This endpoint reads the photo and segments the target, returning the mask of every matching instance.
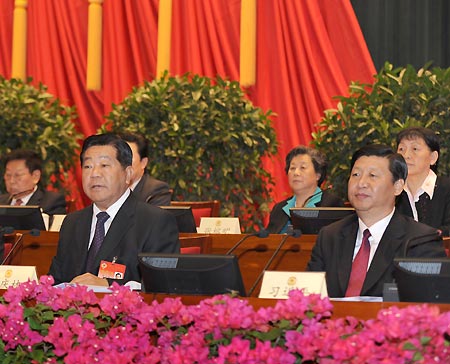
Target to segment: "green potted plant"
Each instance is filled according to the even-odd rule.
[[[217,199],[221,201],[221,216],[239,216],[245,231],[251,230],[267,213],[273,181],[271,175],[262,168],[261,158],[272,156],[277,150],[276,136],[270,120],[271,111],[264,112],[250,102],[237,82],[225,80],[219,77],[213,80],[207,77],[189,74],[178,77],[170,77],[166,74],[163,78],[145,83],[140,87],[135,88],[119,105],[114,106],[101,130],[126,131],[142,132],[149,140],[150,147],[149,164],[149,172],[157,178],[168,182],[173,190],[173,199],[190,201],[209,200]]]
[[[375,77],[375,82],[371,84],[351,83],[349,96],[338,96],[339,102],[336,109],[326,110],[325,115],[318,125],[317,132],[313,134],[313,145],[325,153],[329,160],[329,181],[337,193],[345,197],[351,157],[355,150],[368,143],[382,143],[390,145],[395,149],[395,142],[396,134],[405,127],[418,125],[431,128],[441,135],[441,152],[439,166],[439,174],[448,175],[450,171],[450,155],[447,151],[450,145],[450,140],[447,136],[450,128],[450,69],[434,68],[430,69],[429,64],[418,70],[411,66],[395,68],[387,62],[384,67]]]
[[[41,84],[37,88],[31,85],[31,78],[26,83],[16,79],[7,80],[0,75],[0,126],[2,131],[0,135],[0,155],[4,155],[13,150],[21,148],[33,150],[40,154],[44,161],[41,182],[43,186],[51,185],[57,188],[61,188],[69,170],[73,167],[79,146],[81,134],[76,131],[74,121],[76,117],[75,108],[62,105],[59,100],[47,92],[47,87]],[[0,190],[5,191],[3,177],[0,181]]]

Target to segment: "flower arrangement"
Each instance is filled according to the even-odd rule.
[[[214,296],[191,306],[184,305],[179,298],[168,298],[161,302],[145,303],[140,295],[114,283],[112,293],[99,297],[82,285],[63,289],[52,287],[53,277],[42,276],[39,283],[29,282],[8,289],[0,299],[0,359],[2,363],[172,363],[326,363],[448,363],[450,358],[450,312],[440,313],[436,306],[416,305],[401,309],[394,307],[380,311],[376,319],[363,321],[350,317],[332,320],[332,305],[328,299],[315,295],[306,296],[300,291],[292,291],[288,300],[279,301],[273,306],[256,310],[244,299],[223,295]]]

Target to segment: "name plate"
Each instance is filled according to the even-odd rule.
[[[263,279],[262,286],[260,291],[259,298],[278,299],[287,299],[290,291],[296,289],[303,289],[304,294],[320,294],[322,298],[328,296],[325,276],[325,272],[293,272],[271,271],[265,271]]]
[[[15,287],[22,283],[26,282],[29,280],[33,281],[37,281],[36,267],[32,266],[22,266],[4,265],[0,265],[0,289],[6,289],[9,287]]]
[[[55,214],[57,215],[53,215],[53,221],[49,230],[50,231],[54,231],[59,232],[64,219],[66,215],[60,214]]]
[[[236,217],[202,217],[201,219],[199,228],[197,230],[198,233],[211,234],[241,234],[239,219]]]

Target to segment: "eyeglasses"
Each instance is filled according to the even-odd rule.
[[[6,173],[4,176],[4,180],[10,180],[12,179],[19,180],[28,174],[25,172],[22,173],[16,173],[12,174]]]

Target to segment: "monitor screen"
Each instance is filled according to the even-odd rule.
[[[236,256],[232,255],[190,254],[139,253],[138,257],[139,265],[142,277],[142,288],[144,292],[153,293],[166,293],[196,295],[211,295],[236,292],[241,296],[246,296],[241,274]]]
[[[30,229],[46,230],[45,224],[42,215],[41,210],[39,206],[22,206],[0,205],[0,226],[3,227],[10,226],[17,230],[32,230]]]
[[[355,213],[354,208],[334,207],[318,207],[316,208],[290,208],[291,220],[294,229],[298,229],[304,234],[317,234],[322,227],[328,225],[349,215]]]
[[[167,210],[175,216],[177,223],[179,232],[188,233],[195,233],[197,232],[196,228],[196,224],[194,218],[191,207],[189,206],[160,206],[160,208]]]
[[[450,258],[394,258],[394,264],[395,270],[394,275],[398,290],[399,300],[409,302],[423,302],[450,303]]]

